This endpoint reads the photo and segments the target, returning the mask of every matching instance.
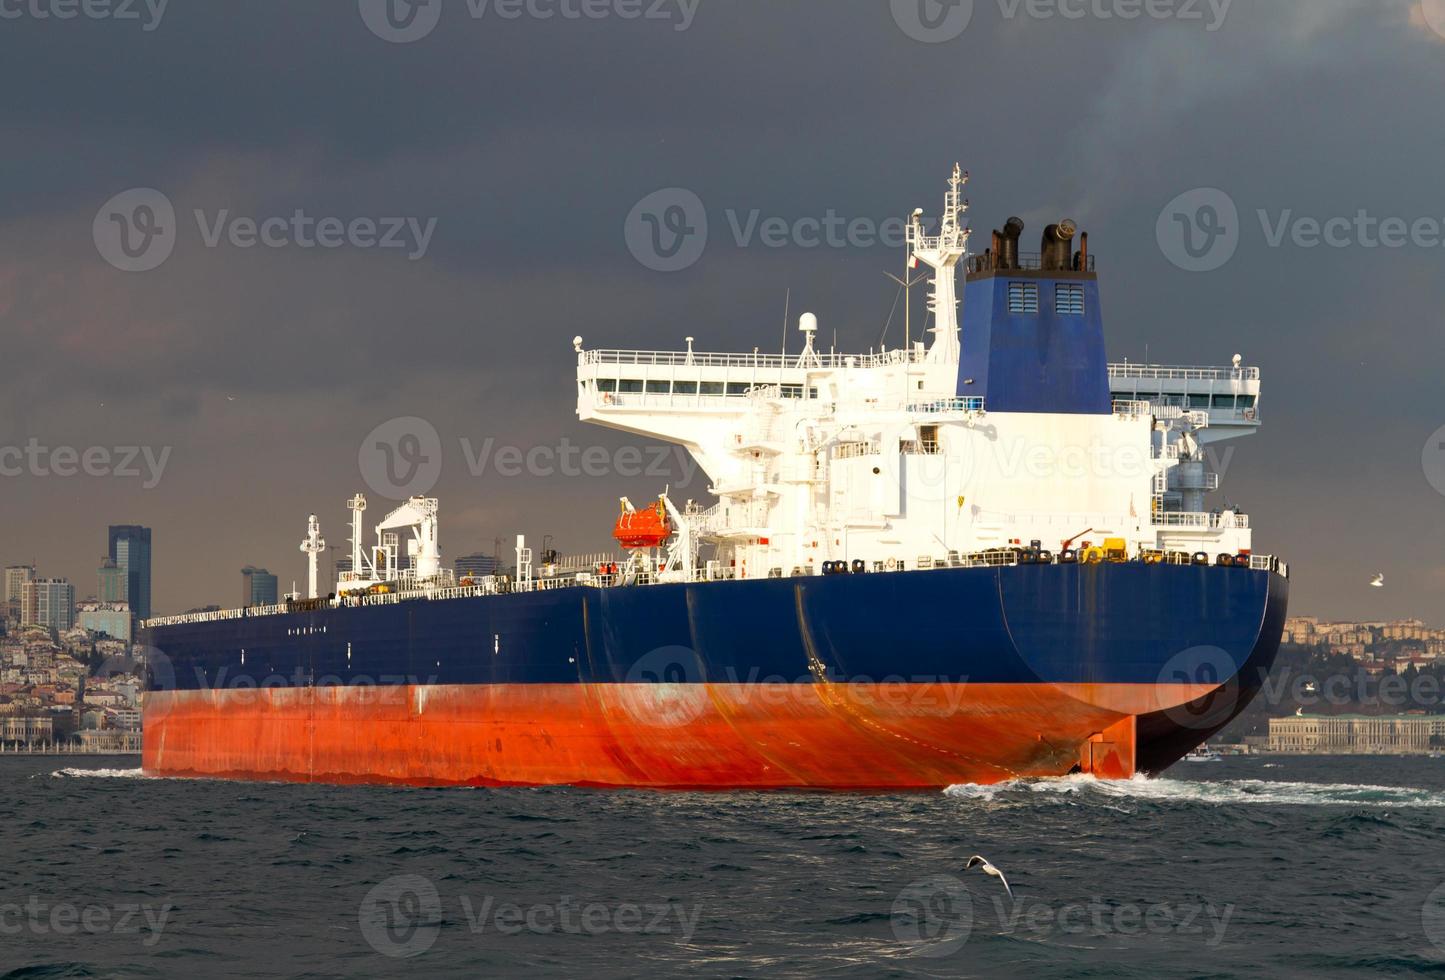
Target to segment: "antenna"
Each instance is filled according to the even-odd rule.
[[[910,350],[911,345],[911,288],[927,280],[929,276],[921,274],[916,277],[907,278],[907,274],[911,269],[911,263],[905,267],[905,278],[900,278],[885,271],[884,275],[900,286],[900,293],[905,299],[905,338],[904,351]],[[885,339],[892,319],[893,311],[891,310],[884,332]],[[894,302],[894,310],[896,310],[897,300],[897,295]]]
[[[785,311],[783,321],[783,331],[782,354],[786,356],[786,339],[790,317],[790,296],[791,290],[789,286],[785,295]]]

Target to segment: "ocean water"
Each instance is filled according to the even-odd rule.
[[[133,760],[75,760],[0,757],[0,977],[35,977],[709,976],[730,977],[1257,977],[1445,973],[1445,759],[1256,758],[1178,766],[1164,778],[1110,784],[1079,778],[905,796],[602,793],[570,790],[436,790],[235,783],[144,778]],[[1013,892],[979,870],[961,870],[975,853],[1003,872]]]

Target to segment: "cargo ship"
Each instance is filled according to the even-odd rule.
[[[622,499],[614,552],[570,561],[535,553],[519,535],[508,574],[456,578],[442,563],[437,499],[397,500],[367,538],[364,495],[350,498],[351,561],[324,595],[318,581],[319,526],[313,517],[301,549],[310,559],[308,594],[274,605],[153,618],[142,624],[152,682],[144,700],[144,770],[166,776],[447,786],[571,786],[645,789],[907,791],[1081,773],[1116,779],[1167,769],[1225,726],[1255,696],[1277,653],[1288,599],[1288,565],[1254,550],[1248,515],[1207,503],[1220,486],[1207,449],[1259,429],[1261,373],[1238,357],[1215,369],[1108,362],[1096,257],[1072,220],[1047,225],[1038,252],[1021,251],[1024,222],[1010,218],[981,253],[970,254],[964,172],[954,167],[940,216],[926,223],[920,208],[907,221],[907,262],[931,278],[923,337],[857,355],[819,349],[817,317],[804,314],[796,353],[706,353],[689,337],[678,351],[596,349],[574,340],[578,418],[687,449],[710,480],[710,500],[675,500],[666,488],[639,506]]]

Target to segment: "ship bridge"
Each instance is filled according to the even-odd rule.
[[[1242,366],[1242,358],[1237,358],[1233,367],[1189,367],[1125,363],[1109,365],[1110,388],[1115,401],[1148,402],[1157,418],[1171,418],[1186,413],[1198,413],[1207,417],[1208,425],[1200,433],[1201,441],[1207,443],[1254,434],[1260,426],[1261,373],[1259,368]]]

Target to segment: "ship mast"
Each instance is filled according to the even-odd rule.
[[[300,550],[308,556],[308,598],[313,599],[318,598],[318,555],[326,549],[326,544],[320,535],[318,517],[313,514],[309,516],[307,536],[301,541]]]
[[[960,356],[957,295],[955,268],[967,253],[970,230],[962,224],[961,218],[967,212],[968,202],[962,198],[962,188],[968,183],[968,174],[956,163],[950,181],[938,235],[927,235],[922,224],[922,209],[916,210],[910,218],[907,230],[907,242],[912,259],[929,266],[933,271],[933,289],[929,299],[929,310],[934,314],[934,325],[930,330],[935,336],[927,356],[928,363],[957,363]]]

